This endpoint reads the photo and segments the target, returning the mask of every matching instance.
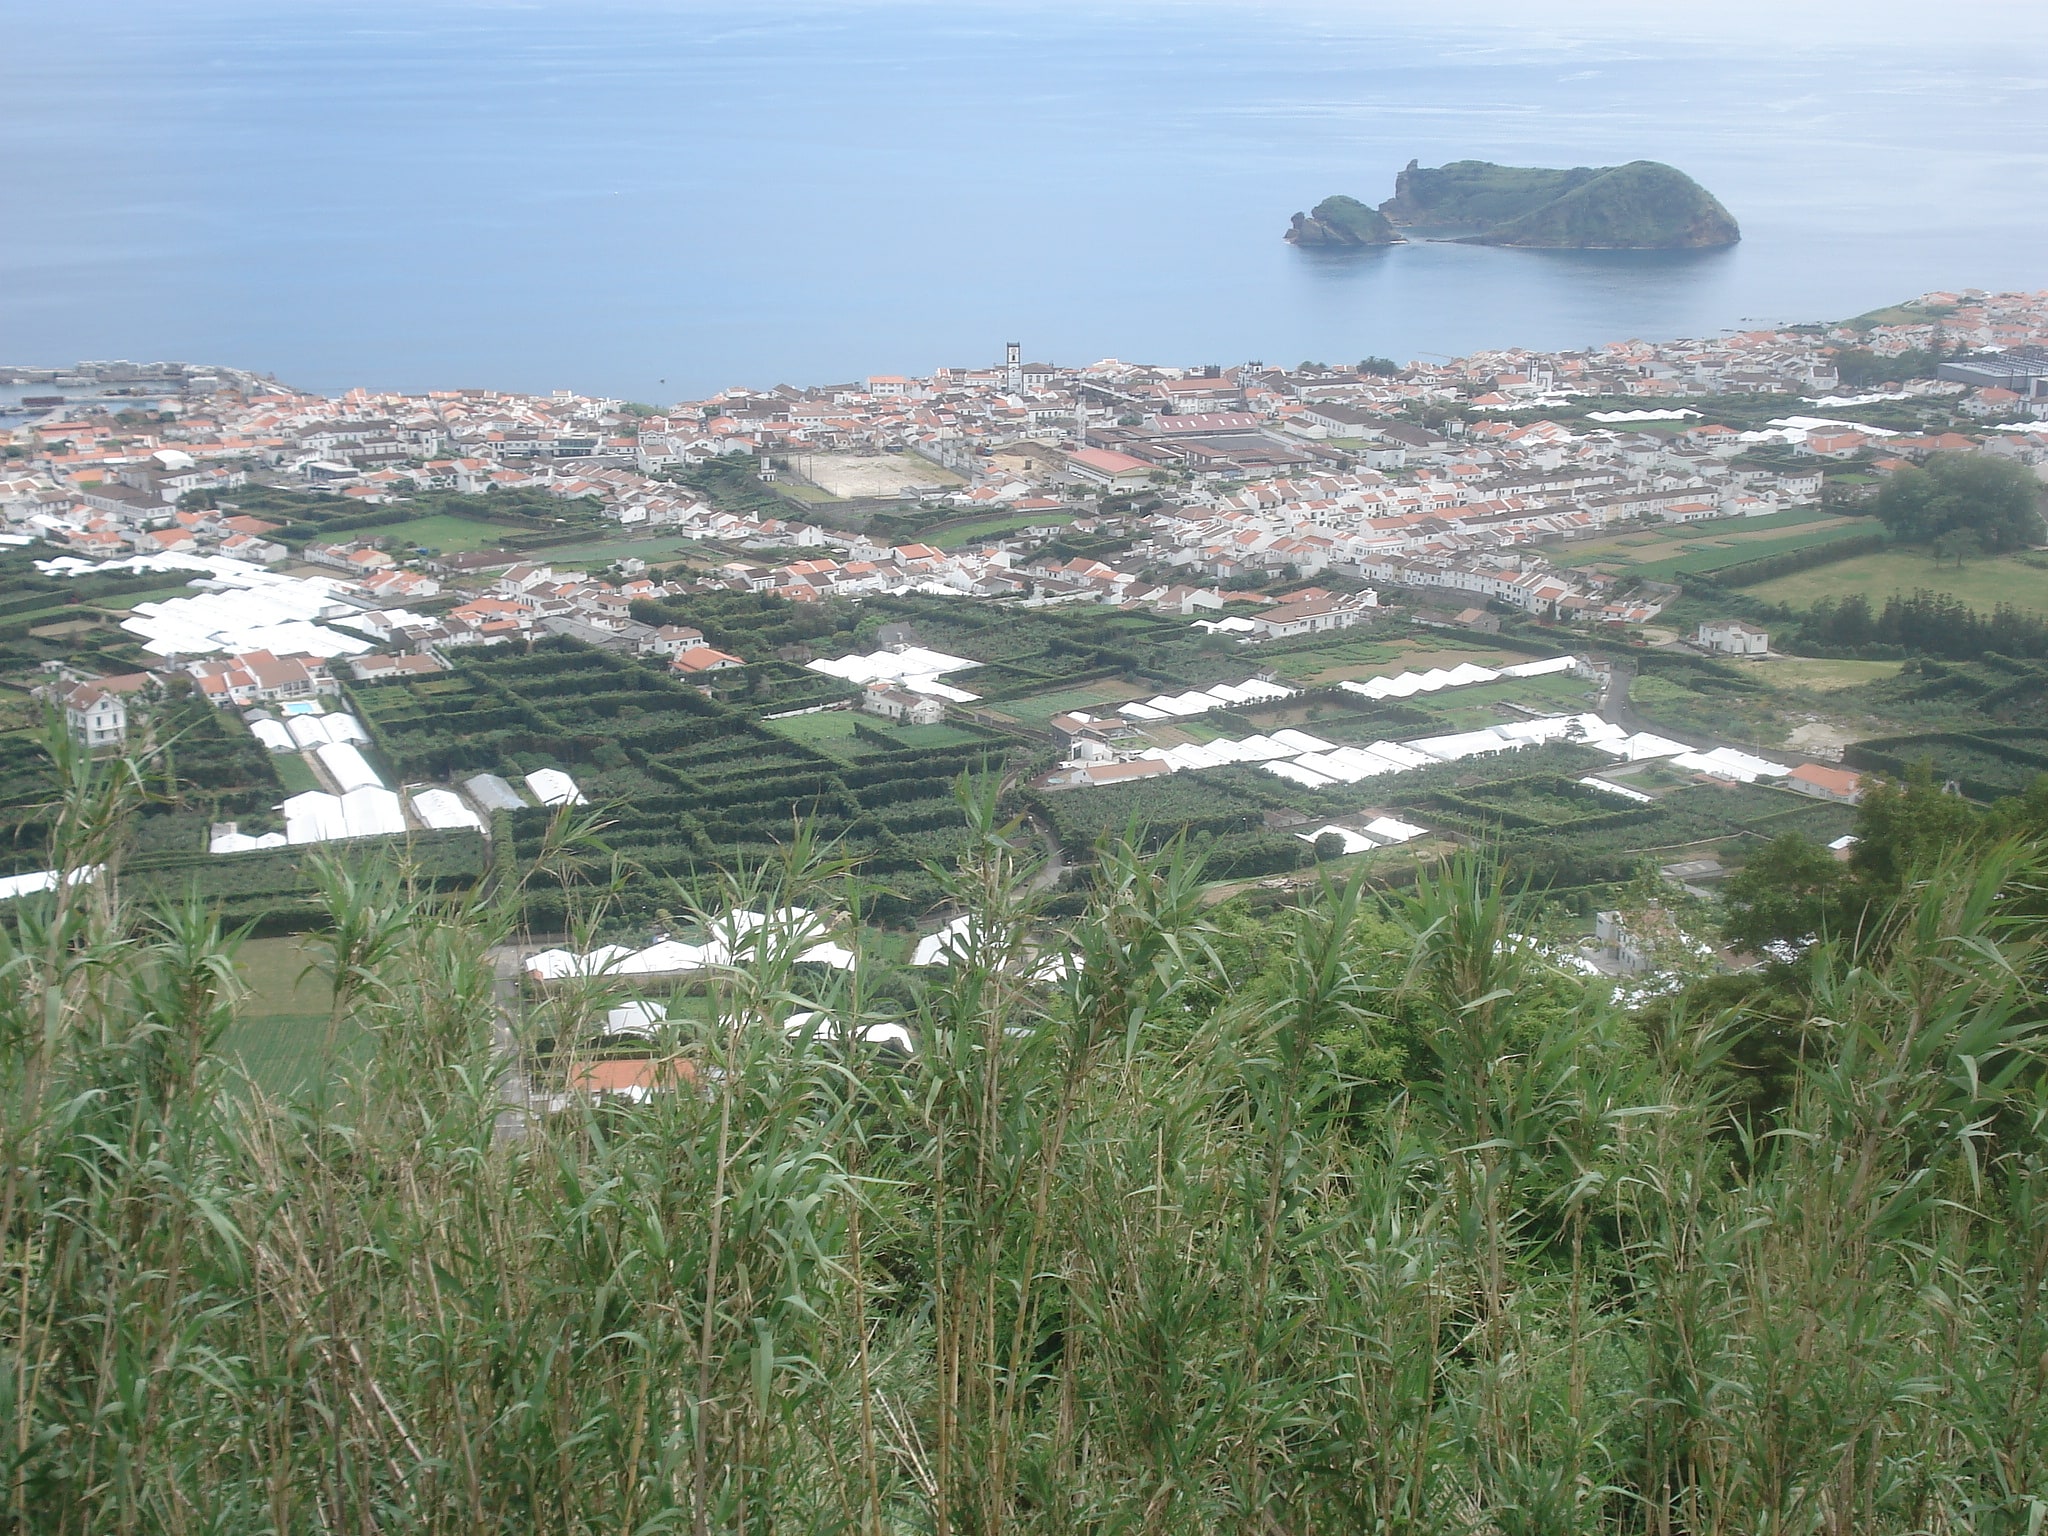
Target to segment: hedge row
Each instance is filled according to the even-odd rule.
[[[1836,563],[1884,549],[1891,541],[1882,531],[1854,535],[1777,554],[1740,562],[1703,573],[1684,573],[1684,584],[1728,588],[1740,588]]]

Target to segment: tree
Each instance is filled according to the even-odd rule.
[[[1874,619],[1869,599],[1865,594],[1856,591],[1840,599],[1822,598],[1810,611],[1803,629],[1810,638],[1821,644],[1844,647],[1856,647],[1870,643],[1874,636]]]
[[[1976,535],[1968,529],[1956,528],[1937,537],[1929,548],[1937,567],[1945,561],[1953,560],[1959,571],[1967,558],[1978,553],[1979,547]]]
[[[1840,899],[1849,880],[1848,869],[1827,850],[1799,832],[1782,833],[1752,856],[1726,884],[1723,893],[1729,909],[1723,924],[1723,934],[1731,945],[1756,951],[1771,943],[1796,943],[1840,929]]]
[[[1880,355],[1864,348],[1841,348],[1832,353],[1840,385],[1845,388],[1858,388],[1879,383],[1934,376],[1945,354],[1938,339],[1931,349],[1909,349],[1898,354]]]
[[[1918,870],[1974,839],[1978,831],[1978,813],[1961,797],[1947,793],[1935,779],[1931,764],[1923,760],[1913,765],[1904,784],[1877,783],[1864,793],[1857,822],[1857,840],[1851,862],[1856,872],[1884,891],[1897,891]]]
[[[1980,454],[1936,454],[1923,467],[1897,470],[1873,501],[1874,512],[1901,543],[1933,544],[1952,532],[1970,532],[1984,549],[1995,553],[2029,546],[2042,540],[2041,485],[2024,466]]]
[[[1326,831],[1315,838],[1312,846],[1316,860],[1322,862],[1333,860],[1344,855],[1346,843],[1342,835],[1334,831]]]

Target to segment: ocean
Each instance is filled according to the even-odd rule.
[[[1033,360],[1080,364],[1107,356],[1175,364],[1413,359],[1506,345],[1557,347],[1850,315],[1935,287],[2048,287],[2048,6],[1991,0],[1956,9],[1885,0],[1776,4],[1236,4],[1049,0],[714,4],[685,0],[2,0],[0,364],[174,358],[256,368],[303,387],[571,389],[664,403],[734,384],[816,383],[996,362],[1011,339]],[[1742,221],[1741,246],[1702,254],[1540,253],[1425,243],[1332,255],[1285,245],[1288,216],[1337,191],[1377,203],[1409,158],[1565,165],[1664,159],[1697,177]]]

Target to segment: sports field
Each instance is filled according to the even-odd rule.
[[[839,498],[907,496],[925,489],[963,484],[962,477],[914,453],[832,454],[799,454],[792,465],[804,479]]]

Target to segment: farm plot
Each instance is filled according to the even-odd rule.
[[[325,980],[306,973],[313,957],[297,938],[282,937],[244,941],[236,955],[236,971],[248,991],[244,1006],[219,1043],[218,1054],[244,1071],[259,1091],[285,1098],[325,1079],[330,1073],[330,1001]],[[344,1019],[332,1034],[333,1053],[344,1061],[360,1060],[369,1042],[358,1027]]]
[[[1576,568],[1598,566],[1667,580],[1670,575],[1704,571],[1871,530],[1870,520],[1845,517],[1809,508],[1798,508],[1758,518],[1731,518],[1627,530],[1595,539],[1546,545],[1543,551],[1555,564]]]
[[[961,773],[1003,759],[1004,743],[953,725],[899,733],[840,712],[768,722],[703,696],[655,667],[566,643],[548,643],[529,654],[464,659],[453,675],[357,690],[360,695],[400,695],[366,701],[363,715],[373,735],[402,737],[408,761],[424,766],[461,760],[463,770],[517,773],[548,765],[569,770],[597,809],[605,843],[625,864],[622,913],[641,915],[677,905],[721,867],[773,857],[804,819],[889,889],[878,900],[878,917],[903,921],[921,914],[937,896],[923,861],[950,857],[963,835],[952,784]],[[537,808],[508,814],[512,853],[522,861],[538,853],[553,814]],[[538,927],[562,921],[569,897],[559,888],[539,888],[530,896],[529,919]],[[433,700],[404,696],[438,684]],[[842,755],[842,741],[867,749]]]

